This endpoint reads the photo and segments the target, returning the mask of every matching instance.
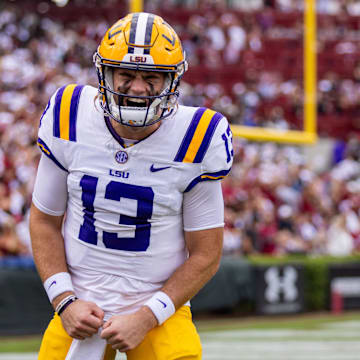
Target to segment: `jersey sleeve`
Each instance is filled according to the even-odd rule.
[[[200,139],[196,157],[201,154],[201,158],[199,170],[200,174],[192,180],[184,192],[190,191],[197,183],[204,181],[209,181],[220,180],[227,176],[227,175],[231,169],[233,158],[232,134],[230,126],[226,118],[220,113],[207,109],[202,116],[199,123],[203,122],[205,125],[202,138]],[[207,115],[210,120],[206,124],[203,120]]]
[[[70,143],[76,141],[76,120],[80,97],[83,86],[72,84],[59,88],[51,98],[48,103],[40,119],[40,124],[38,134],[38,139],[37,144],[41,151],[59,167],[64,171],[68,171],[68,163],[66,153]]]
[[[41,211],[49,215],[55,216],[59,216],[63,215],[66,209],[67,201],[67,179],[68,173],[62,170],[52,161],[48,157],[43,154],[40,159],[33,191],[32,200],[35,206]]]

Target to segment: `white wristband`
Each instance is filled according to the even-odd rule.
[[[175,307],[172,301],[169,296],[165,293],[161,291],[157,291],[144,305],[149,307],[151,309],[158,321],[159,326],[163,323],[175,313]]]
[[[66,272],[61,272],[53,275],[46,279],[43,285],[47,293],[50,302],[52,302],[54,298],[61,294],[65,292],[70,291],[74,292],[74,291],[71,279],[70,274]]]

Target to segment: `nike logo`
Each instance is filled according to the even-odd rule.
[[[50,289],[52,285],[56,284],[56,281],[54,281],[49,285],[48,290]]]
[[[166,308],[167,306],[167,304],[159,299],[157,297],[156,301],[157,299],[163,306],[163,308]]]
[[[150,168],[151,173],[152,172],[156,172],[164,170],[169,168],[172,166],[170,166],[155,168],[153,163]]]

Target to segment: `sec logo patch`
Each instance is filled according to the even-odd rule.
[[[127,152],[123,151],[118,151],[115,155],[115,159],[118,163],[123,164],[127,162],[128,160],[128,156]]]

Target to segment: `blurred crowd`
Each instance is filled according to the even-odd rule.
[[[360,128],[360,63],[357,59],[360,16],[359,1],[341,0],[318,0],[318,12],[322,17],[318,37],[319,59],[323,53],[325,60],[319,64],[318,101],[320,135],[339,136],[329,168],[319,173],[308,167],[301,148],[267,143],[261,144],[234,139],[235,159],[233,170],[224,183],[226,230],[224,253],[250,254],[255,253],[283,254],[288,253],[347,254],[360,249],[359,196],[360,190],[359,139],[356,135]],[[302,63],[302,20],[303,0],[262,0],[182,1],[170,0],[161,3],[161,14],[174,26],[182,39],[191,68],[183,81],[180,102],[187,105],[211,107],[224,113],[231,123],[286,129],[302,128],[303,106]],[[73,0],[71,5],[82,10],[77,21],[66,21],[66,13],[60,11],[58,15],[49,1],[36,2],[32,9],[24,11],[19,1],[6,1],[0,7],[0,255],[30,255],[31,251],[28,227],[28,216],[32,190],[40,153],[35,145],[39,120],[49,98],[59,86],[69,83],[98,85],[92,62],[92,55],[109,25],[124,14],[114,14],[115,0]],[[100,5],[110,11],[107,16],[89,16],[89,10]],[[145,2],[146,10],[158,13],[160,2]],[[345,61],[346,67],[331,66],[333,60]]]
[[[280,146],[272,143],[258,144],[235,140],[235,160],[231,173],[224,181],[223,185],[225,204],[225,231],[224,252],[232,254],[257,254],[262,253],[278,255],[293,254],[327,254],[336,256],[347,255],[360,251],[360,138],[352,137],[345,145],[342,141],[335,143],[331,159],[332,165],[327,171],[317,173],[306,163],[304,155],[298,148],[289,146]]]
[[[198,12],[189,16],[184,24],[178,27],[191,65],[198,64],[200,69],[191,78],[199,83],[191,87],[185,101],[190,104],[200,101],[224,113],[232,123],[253,126],[268,126],[282,129],[291,128],[297,129],[302,127],[303,111],[303,17],[302,12],[304,0],[264,1],[233,1],[242,11],[246,8],[252,12],[235,12],[219,5],[226,2],[216,1],[217,8],[210,11]],[[319,130],[321,135],[344,136],[350,131],[360,131],[359,111],[360,103],[360,49],[359,45],[360,31],[359,11],[360,1],[327,1],[317,1],[318,19],[317,45],[318,65],[318,102]]]

